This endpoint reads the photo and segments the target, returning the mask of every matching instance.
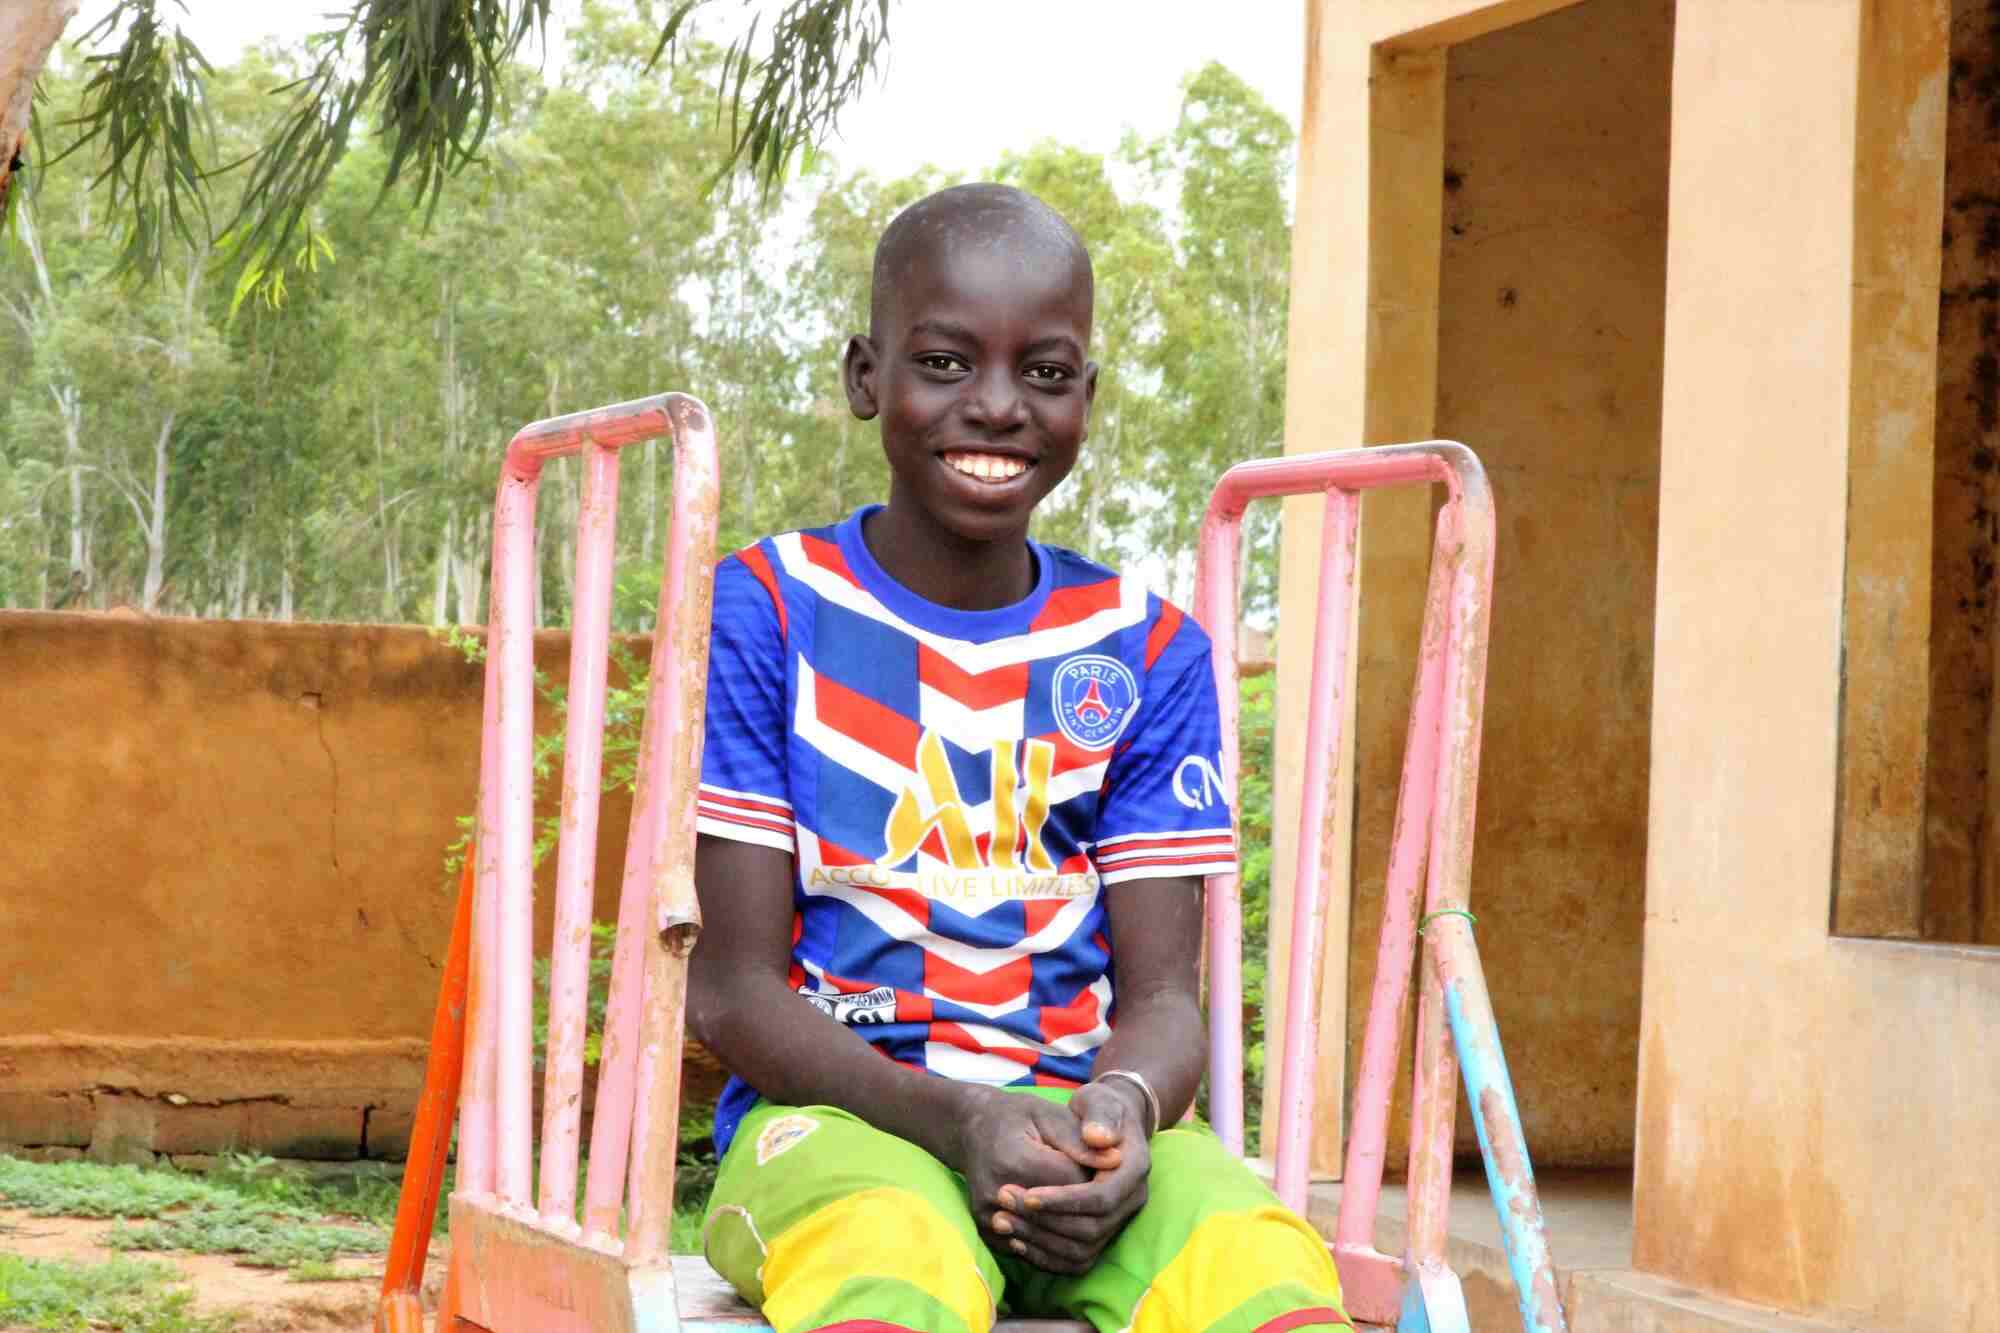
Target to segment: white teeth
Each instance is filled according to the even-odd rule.
[[[1027,470],[1028,464],[1025,460],[1005,456],[966,452],[955,452],[944,455],[944,462],[964,474],[990,481],[1008,480],[1020,475]]]

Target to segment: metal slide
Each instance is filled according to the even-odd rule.
[[[419,1287],[454,1114],[459,1132],[449,1266],[436,1326],[440,1333],[666,1333],[763,1327],[699,1258],[669,1256],[688,957],[700,926],[691,873],[719,489],[713,418],[698,400],[672,393],[530,424],[507,447],[496,507],[476,859],[462,892],[376,1326],[380,1333],[422,1333]],[[1213,637],[1225,743],[1218,776],[1233,786],[1237,756],[1236,579],[1241,516],[1250,499],[1311,492],[1325,494],[1323,545],[1286,1013],[1275,1183],[1281,1200],[1304,1211],[1317,1043],[1313,1006],[1324,920],[1327,819],[1351,677],[1360,491],[1396,485],[1443,485],[1380,946],[1333,1250],[1352,1317],[1412,1333],[1467,1329],[1462,1292],[1443,1258],[1458,1068],[1463,1068],[1527,1333],[1564,1330],[1533,1179],[1466,911],[1491,591],[1494,510],[1482,469],[1464,446],[1439,442],[1263,460],[1233,467],[1216,488],[1202,532],[1198,615]],[[597,839],[619,450],[667,434],[675,444],[673,505],[581,1216],[577,1204],[592,874]],[[544,461],[573,453],[584,456],[540,1152],[532,1117],[533,575],[535,497]],[[1235,876],[1209,880],[1210,1111],[1223,1141],[1242,1151],[1241,907]],[[1418,939],[1424,941],[1411,1149],[1409,1234],[1401,1255],[1381,1254],[1372,1243],[1393,1077]]]

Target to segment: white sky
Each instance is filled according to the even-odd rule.
[[[1104,154],[1115,149],[1126,126],[1150,137],[1170,129],[1179,114],[1179,80],[1211,59],[1221,60],[1297,127],[1302,76],[1303,0],[1240,0],[1224,6],[1209,0],[896,0],[885,76],[844,117],[831,153],[843,163],[895,177],[927,162],[958,173],[988,168],[1004,152],[1050,138]],[[186,13],[178,19],[212,62],[222,64],[267,34],[292,40],[325,24],[327,11],[346,8],[342,0],[185,0]],[[707,11],[707,30],[721,36],[744,20],[740,0],[717,0]],[[68,32],[78,36],[111,7],[111,0],[87,0]],[[574,4],[556,0],[555,28]],[[775,0],[756,0],[760,9],[776,9]]]

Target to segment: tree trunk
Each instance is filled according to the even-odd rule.
[[[83,489],[84,463],[81,444],[81,421],[80,396],[74,385],[65,385],[53,392],[58,406],[65,437],[65,460],[70,505],[69,526],[69,564],[72,575],[84,574],[87,582]]]
[[[142,609],[149,614],[157,613],[160,592],[164,582],[164,558],[167,536],[167,491],[169,446],[177,413],[170,410],[166,415],[156,438],[149,522],[146,528],[147,565],[142,595]]]
[[[73,383],[50,384],[49,389],[57,407],[65,438],[65,470],[70,502],[69,531],[69,583],[82,576],[85,589],[90,585],[84,522],[83,487],[84,463],[81,441],[81,405],[78,387]],[[35,342],[44,323],[54,319],[56,300],[50,273],[31,210],[24,206],[18,217],[18,228],[33,267],[42,302],[42,316],[23,325],[31,345]],[[4,19],[0,19],[0,29],[4,29]]]
[[[12,184],[12,164],[17,155],[24,155],[33,90],[48,56],[79,7],[80,0],[11,0],[0,8],[0,206],[4,204]]]
[[[35,604],[38,609],[49,610],[49,571],[53,564],[55,554],[53,529],[51,525],[46,538],[47,545],[37,580],[37,595]]]
[[[436,627],[447,623],[450,575],[453,558],[455,515],[447,511],[444,522],[435,563],[431,624]]]
[[[251,603],[250,592],[249,549],[247,539],[239,547],[238,556],[230,590],[230,618],[240,620],[245,618]]]
[[[475,521],[468,521],[461,530],[462,545],[454,567],[459,624],[466,626],[481,624],[481,600],[484,568],[483,559],[488,518],[483,515]]]
[[[380,409],[378,404],[372,411],[378,508],[378,524],[381,534],[384,563],[384,581],[382,599],[382,613],[385,620],[395,621],[398,596],[399,572],[396,554],[396,530],[389,517],[383,474],[385,467]]]

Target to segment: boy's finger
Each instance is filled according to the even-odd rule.
[[[1081,1122],[1081,1136],[1084,1142],[1094,1148],[1110,1148],[1123,1141],[1127,1128],[1126,1104],[1121,1096],[1104,1085],[1087,1084],[1071,1098],[1070,1107],[1073,1116]]]
[[[1123,1192],[1106,1184],[1106,1176],[1084,1185],[1038,1187],[1027,1192],[1024,1201],[1027,1216],[1032,1217],[1043,1214],[1061,1214],[1091,1217],[1105,1217],[1115,1209]]]
[[[1068,1275],[1078,1275],[1088,1271],[1096,1256],[1079,1257],[1057,1251],[1041,1240],[1033,1240],[1017,1237],[1007,1242],[1009,1252],[1046,1272]]]
[[[1105,1220],[1064,1216],[1035,1217],[1001,1213],[994,1215],[990,1229],[997,1235],[1006,1237],[1009,1245],[1017,1239],[1032,1247],[1039,1247],[1051,1253],[1085,1259],[1091,1258],[1102,1243],[1108,1228]]]
[[[1093,1147],[1081,1141],[1070,1159],[1095,1172],[1113,1171],[1123,1164],[1124,1154],[1119,1147]]]
[[[1122,1159],[1113,1145],[1118,1141],[1092,1143],[1087,1132],[1089,1128],[1076,1114],[1061,1107],[1049,1106],[1047,1115],[1036,1117],[1036,1127],[1049,1145],[1062,1151],[1069,1159],[1093,1170],[1110,1170],[1118,1166]]]
[[[1099,1241],[1107,1230],[1107,1219],[1102,1217],[1047,1213],[1011,1214],[996,1214],[996,1224],[993,1229],[1000,1232],[997,1222],[1000,1217],[1007,1217],[1009,1229],[1001,1234],[1017,1235],[1032,1241],[1037,1235],[1054,1234],[1073,1240],[1091,1243]]]

